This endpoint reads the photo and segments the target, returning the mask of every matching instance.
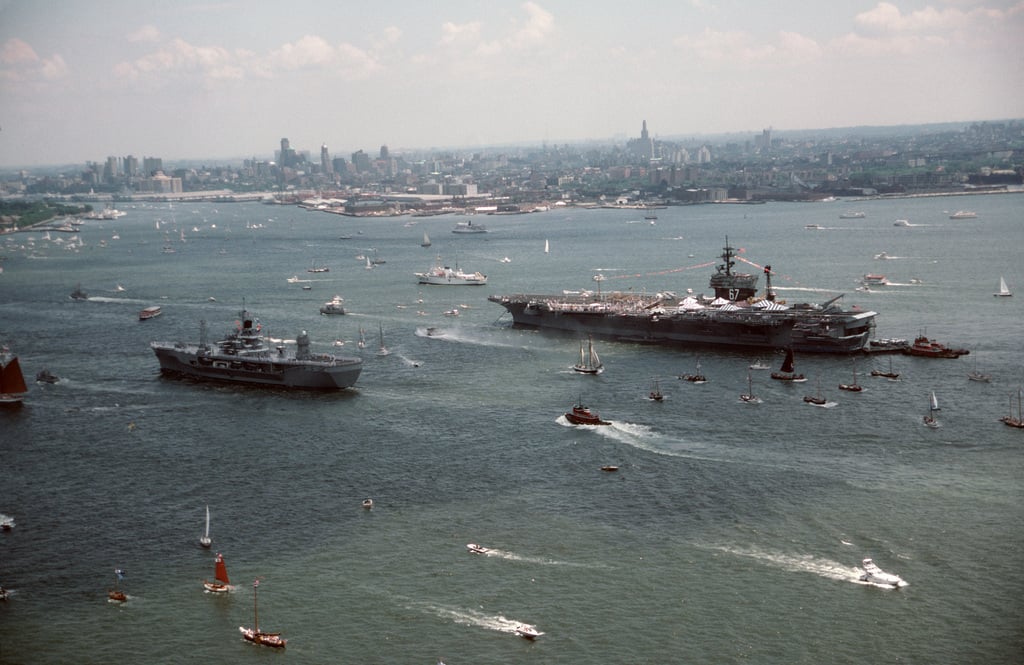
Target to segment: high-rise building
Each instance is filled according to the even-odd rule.
[[[322,172],[329,175],[334,173],[333,166],[329,154],[327,145],[322,143],[320,158]]]

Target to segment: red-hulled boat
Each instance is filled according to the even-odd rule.
[[[904,354],[923,357],[944,358],[957,358],[963,355],[968,355],[970,350],[964,349],[957,349],[948,347],[938,342],[931,340],[924,335],[920,335],[914,340],[913,344],[901,350]]]
[[[564,413],[566,418],[570,423],[578,425],[611,425],[610,421],[602,420],[597,413],[592,411],[580,401],[572,407],[572,411]]]

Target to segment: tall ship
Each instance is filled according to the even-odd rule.
[[[842,294],[822,304],[788,304],[777,301],[771,287],[771,266],[765,266],[766,286],[764,297],[757,297],[758,275],[735,271],[735,254],[727,239],[719,264],[709,280],[715,297],[691,296],[680,299],[669,291],[651,295],[619,292],[592,293],[588,292],[569,295],[491,295],[488,299],[505,307],[512,316],[515,325],[594,335],[629,341],[690,346],[767,349],[789,348],[802,353],[855,353],[866,346],[874,328],[875,312],[842,308],[839,304]]]
[[[162,373],[212,381],[311,390],[340,390],[354,385],[362,369],[362,359],[353,357],[345,357],[311,352],[309,337],[304,330],[298,335],[294,352],[281,343],[271,347],[262,335],[261,327],[244,308],[240,313],[240,323],[215,344],[208,344],[205,320],[200,322],[200,341],[196,343],[172,342],[151,342],[151,347],[159,360]]]

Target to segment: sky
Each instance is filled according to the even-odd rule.
[[[317,157],[322,143],[337,157],[362,149],[374,155],[385,144],[393,153],[432,148],[476,148],[513,143],[556,144],[637,137],[644,119],[652,136],[661,138],[785,130],[981,121],[1024,117],[1024,0],[776,0],[772,3],[749,0],[431,0],[293,0],[269,2],[242,0],[0,0],[0,166],[75,164],[126,156],[208,160],[271,159],[282,138]]]

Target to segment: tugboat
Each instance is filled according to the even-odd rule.
[[[200,321],[200,340],[197,345],[180,342],[151,342],[151,346],[160,363],[161,371],[166,374],[184,376],[197,379],[251,385],[274,386],[291,389],[338,390],[350,387],[357,381],[362,368],[362,360],[358,358],[311,353],[309,335],[304,331],[297,336],[295,352],[289,353],[283,343],[272,348],[266,344],[259,325],[244,308],[240,313],[236,328],[215,345],[208,344],[205,321]]]
[[[566,419],[571,423],[577,425],[611,425],[610,421],[602,420],[598,414],[582,404],[582,399],[573,406],[571,411],[565,413]]]
[[[957,348],[951,348],[930,339],[923,335],[919,335],[910,346],[903,349],[902,352],[907,355],[936,358],[946,358],[953,359],[958,358],[962,355],[967,355],[971,352],[967,349]]]

